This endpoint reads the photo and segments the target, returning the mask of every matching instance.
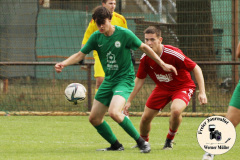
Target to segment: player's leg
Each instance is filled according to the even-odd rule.
[[[125,98],[119,95],[114,95],[111,101],[108,112],[109,112],[109,116],[115,121],[118,123],[120,123],[124,120],[125,116],[121,111],[125,104]]]
[[[240,109],[237,108],[232,106],[229,106],[228,109],[227,113],[226,118],[230,120],[234,126],[235,128],[240,122]]]
[[[179,99],[174,99],[171,106],[171,114],[169,123],[170,125],[170,129],[174,131],[175,131],[179,128],[180,124],[182,121],[182,113],[185,108],[186,108],[186,104],[183,100]]]
[[[96,89],[98,89],[102,83],[104,79],[104,77],[95,77],[96,81]]]
[[[119,143],[116,137],[112,131],[110,127],[107,122],[103,120],[103,118],[108,108],[108,107],[103,104],[100,102],[96,100],[94,100],[91,112],[89,118],[90,123],[95,127],[100,135],[107,141],[111,144],[111,147],[103,149],[98,150],[101,151],[118,150],[124,150],[123,146]]]
[[[189,102],[194,91],[194,88],[186,88],[188,89],[184,89],[176,91],[172,93],[172,103],[170,109],[171,107],[171,115],[169,121],[169,129],[165,143],[163,149],[172,149],[173,147],[173,140],[182,121],[182,113],[189,103]]]
[[[169,121],[169,129],[165,143],[163,149],[172,149],[173,147],[173,140],[178,129],[182,121],[182,114],[181,116],[182,111],[186,108],[186,103],[180,99],[174,99],[171,106],[171,115]]]
[[[146,141],[149,141],[149,135],[151,128],[151,122],[156,115],[157,115],[159,111],[158,110],[154,110],[149,108],[146,106],[145,107],[143,114],[141,118],[140,125],[140,134],[142,138]]]
[[[236,127],[240,122],[240,82],[239,82],[235,89],[231,99],[229,105],[226,117],[227,118],[233,123],[234,127]]]
[[[136,140],[139,139],[140,135],[136,129],[133,125],[130,119],[128,118],[121,112],[125,104],[125,98],[119,95],[115,95],[112,100],[108,111],[111,118],[119,124],[130,136]]]
[[[110,127],[107,123],[107,122],[103,120],[105,114],[108,109],[108,107],[110,103],[112,95],[111,86],[111,84],[105,83],[103,81],[103,83],[99,89],[99,91],[95,96],[95,97],[92,108],[89,118],[90,123],[95,127],[100,135],[111,144],[111,147],[103,149],[98,150],[101,151],[117,150],[120,151],[120,150],[124,150],[123,146],[119,143],[116,137],[112,131]]]
[[[96,80],[96,84],[95,93],[96,93],[103,81],[105,76],[105,73],[104,72],[99,58],[97,52],[95,54],[95,52],[93,53],[95,61],[94,66],[94,76]]]
[[[95,99],[94,99],[92,107],[89,118],[90,123],[94,126],[97,126],[101,124],[102,122],[103,124],[103,120],[104,116],[108,109],[109,108],[97,100]]]
[[[127,83],[123,83],[122,85],[121,83],[114,88],[114,95],[110,104],[109,109],[109,114],[111,118],[115,121],[132,137],[137,143],[142,153],[147,153],[151,151],[150,145],[141,138],[139,133],[133,125],[130,119],[128,118],[123,114],[122,115],[122,110],[126,102],[126,100],[129,96],[131,92],[131,90],[133,86],[128,87]]]
[[[169,98],[169,94],[168,91],[164,90],[163,91],[160,87],[156,87],[152,92],[147,101],[145,107],[144,112],[141,119],[140,124],[140,133],[143,138],[147,141],[149,140],[149,135],[151,128],[151,122],[155,116],[159,113],[159,110],[161,110],[170,102],[171,98]]]

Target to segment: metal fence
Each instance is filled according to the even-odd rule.
[[[82,70],[79,65],[67,67],[61,74],[56,74],[53,67],[56,61],[61,61],[79,50],[84,33],[91,18],[92,9],[101,4],[99,0],[47,0],[43,1],[23,0],[0,0],[0,111],[80,111],[84,112],[89,110],[94,96],[94,89],[95,83],[92,65],[93,64],[92,53],[87,57],[88,71]],[[117,5],[116,12],[121,13],[127,19],[128,27],[131,30],[144,42],[143,31],[147,26],[152,25],[160,27],[162,31],[163,43],[179,47],[183,52],[187,56],[198,63],[203,70],[206,83],[206,89],[209,103],[204,107],[199,105],[197,98],[198,89],[190,104],[185,111],[190,112],[202,112],[206,113],[219,112],[226,112],[231,95],[235,86],[238,81],[238,63],[236,57],[234,56],[239,37],[239,24],[238,20],[239,14],[239,2],[235,0],[134,0],[117,0]],[[84,84],[88,89],[88,97],[86,101],[81,104],[76,106],[71,104],[64,99],[64,90],[67,85],[73,82],[78,82]],[[149,78],[134,101],[131,110],[136,112],[143,111],[146,100],[155,85]],[[138,61],[142,54],[138,49],[135,53],[136,60]],[[139,64],[135,64],[135,70],[136,72]],[[169,105],[163,111],[169,111]]]

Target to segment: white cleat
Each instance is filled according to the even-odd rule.
[[[150,144],[149,143],[145,141],[146,142],[142,145],[137,147],[139,148],[141,153],[149,153],[151,150]]]
[[[206,152],[203,156],[202,160],[213,160],[214,159],[214,155]]]

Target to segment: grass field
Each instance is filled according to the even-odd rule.
[[[119,140],[125,146],[125,151],[121,152],[98,152],[96,149],[108,147],[110,145],[97,134],[96,129],[89,124],[87,116],[1,116],[0,119],[1,123],[0,130],[0,159],[9,160],[33,160],[72,160],[76,159],[81,160],[153,160],[157,159],[166,160],[201,160],[204,152],[198,144],[196,136],[197,129],[200,124],[205,118],[200,118],[184,117],[178,133],[175,138],[174,150],[168,151],[160,150],[163,146],[168,130],[168,117],[159,117],[155,118],[152,124],[152,130],[150,134],[150,141],[152,149],[151,153],[147,154],[140,153],[138,149],[132,149],[131,147],[135,145],[135,141],[125,133],[121,127],[108,117],[106,117],[106,121],[109,123]],[[230,151],[222,155],[215,156],[214,160],[226,160],[239,159],[238,151],[240,147],[240,139],[238,135],[235,144]],[[140,117],[130,117],[134,125],[139,128]],[[238,134],[240,131],[240,127],[236,128]]]

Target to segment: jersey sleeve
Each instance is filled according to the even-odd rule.
[[[94,51],[97,45],[96,39],[96,35],[94,32],[90,37],[88,41],[87,42],[80,51],[85,54],[89,54],[93,49]]]
[[[145,61],[146,63],[146,54],[144,53],[141,58],[140,61],[139,67],[138,70],[136,77],[138,77],[140,79],[145,79],[147,76],[146,65]]]
[[[133,32],[127,29],[126,32],[127,35],[125,36],[128,37],[127,40],[127,46],[129,49],[136,50],[141,46],[142,42]]]
[[[85,45],[90,37],[94,32],[98,30],[96,24],[93,19],[90,21],[90,22],[84,35],[84,37],[82,41],[82,45],[83,43]]]
[[[187,57],[185,57],[184,60],[185,61],[183,61],[179,59],[177,59],[177,63],[176,63],[179,69],[180,68],[184,69],[190,72],[195,68],[196,64],[196,63],[189,58]]]
[[[189,72],[193,70],[195,68],[196,64],[195,62],[190,59],[191,58],[186,57],[184,61],[184,62],[186,68]]]

